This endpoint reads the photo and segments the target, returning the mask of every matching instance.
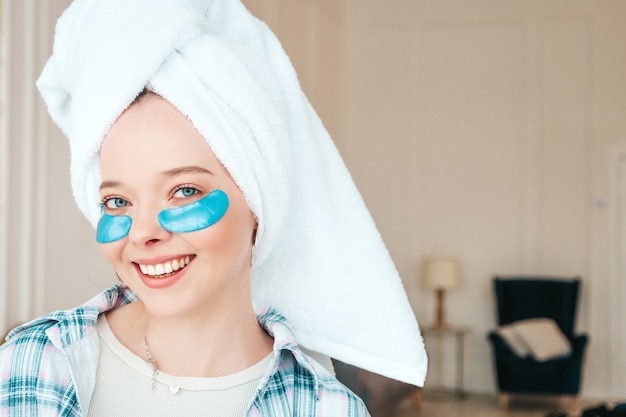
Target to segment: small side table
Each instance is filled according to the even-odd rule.
[[[465,336],[471,333],[471,329],[468,327],[464,327],[452,326],[440,328],[431,326],[420,329],[425,340],[430,337],[435,337],[441,339],[448,337],[453,337],[455,341],[455,345],[456,357],[455,361],[456,375],[456,385],[453,392],[457,398],[466,398],[468,394],[464,387],[464,383],[465,351]],[[431,357],[431,352],[429,352],[429,357]]]

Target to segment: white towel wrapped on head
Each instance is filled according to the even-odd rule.
[[[180,0],[160,3],[152,0],[75,0],[58,21],[53,52],[37,83],[52,117],[70,139],[72,187],[78,206],[95,227],[99,216],[99,148],[109,128],[145,86],[167,99],[193,122],[244,194],[259,223],[252,274],[255,309],[270,305],[286,316],[299,342],[306,348],[371,371],[415,385],[423,385],[427,362],[420,331],[396,270],[373,221],[334,144],[301,89],[295,71],[277,39],[265,24],[254,17],[237,0]]]

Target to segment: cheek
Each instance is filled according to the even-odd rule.
[[[196,247],[210,250],[220,252],[224,255],[230,253],[235,256],[239,253],[245,256],[252,242],[252,235],[254,227],[254,222],[253,217],[246,205],[244,210],[240,205],[233,204],[221,220],[204,230],[189,234],[189,240],[193,239],[197,245]]]
[[[114,243],[100,244],[99,247],[101,252],[107,261],[113,265],[120,261],[121,258],[122,246],[121,242],[112,242]]]

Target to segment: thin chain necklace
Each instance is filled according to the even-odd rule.
[[[145,350],[147,358],[147,362],[150,366],[152,370],[151,387],[151,391],[154,392],[156,391],[156,381],[158,373],[157,363],[153,358],[150,350],[148,341],[146,336],[144,338],[143,346]]]
[[[152,356],[147,338],[148,337],[144,337],[143,346],[147,357],[146,361],[150,366],[152,370],[151,385],[151,390],[153,393],[156,392],[156,387],[157,377],[159,372],[156,361]],[[180,387],[171,385],[169,387],[170,394],[174,396],[178,394]]]

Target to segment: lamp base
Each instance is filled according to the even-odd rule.
[[[446,321],[445,298],[445,290],[441,289],[436,289],[436,320],[432,327],[434,329],[446,329],[450,328]]]

